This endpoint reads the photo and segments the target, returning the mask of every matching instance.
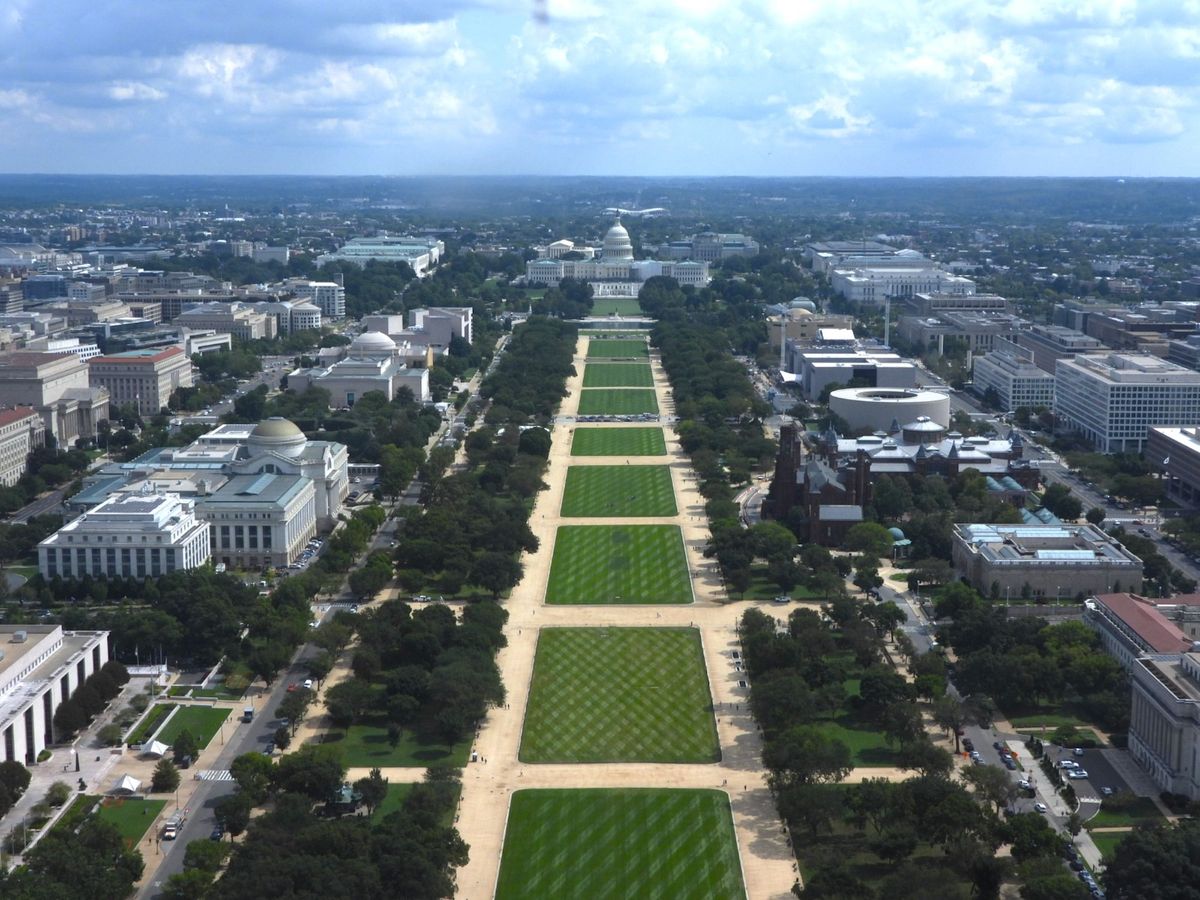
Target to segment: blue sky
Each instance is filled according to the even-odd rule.
[[[1010,0],[757,0],[388,0],[152,0],[0,0],[0,172],[437,174],[832,175],[1200,175],[1197,123],[1200,82],[1200,0]]]

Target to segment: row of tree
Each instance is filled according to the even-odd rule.
[[[129,676],[125,666],[115,660],[110,660],[86,678],[54,712],[53,725],[56,738],[60,744],[79,732],[120,694],[122,686],[128,682]]]
[[[460,622],[448,606],[435,603],[415,610],[403,602],[393,601],[360,617],[356,624],[359,640],[352,661],[354,676],[328,689],[324,701],[333,724],[344,729],[356,723],[369,722],[386,726],[391,742],[398,743],[403,729],[409,729],[422,736],[453,743],[468,736],[484,716],[489,706],[503,703],[505,691],[493,656],[506,643],[502,631],[508,613],[494,601],[484,601],[464,607]]]

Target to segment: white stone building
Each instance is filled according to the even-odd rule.
[[[80,437],[95,437],[97,423],[108,418],[110,397],[109,391],[102,386],[89,386],[89,365],[74,354],[20,351],[0,354],[0,406],[12,407],[25,406],[33,407],[41,415],[47,432],[53,435],[59,446],[70,447]]]
[[[305,476],[264,473],[235,475],[214,492],[198,500],[198,512],[210,528],[213,559],[226,565],[249,570],[287,565],[296,559],[317,530],[316,496],[313,481]]]
[[[24,475],[28,467],[28,457],[34,449],[45,445],[45,425],[40,415],[28,406],[16,409],[0,411],[0,484],[11,487]]]
[[[406,262],[418,277],[424,277],[439,261],[446,249],[443,241],[432,238],[381,235],[374,237],[363,237],[351,239],[337,251],[319,256],[315,263],[319,266],[334,261],[349,261],[362,265],[371,260],[387,262]]]
[[[208,526],[196,517],[194,502],[171,494],[142,493],[111,497],[46,538],[38,546],[39,570],[44,578],[93,576],[154,577],[201,566],[211,558]]]
[[[1140,451],[1146,442],[1148,429],[1153,426],[1188,426],[1200,422],[1200,373],[1156,357],[1137,354],[1109,353],[1105,354],[1085,354],[1058,360],[1056,365],[1054,412],[1062,427],[1082,433],[1102,453]]]
[[[302,392],[312,385],[329,391],[331,408],[349,408],[366,393],[376,391],[382,393],[390,402],[401,387],[408,387],[416,401],[424,403],[431,401],[428,368],[409,368],[405,363],[396,342],[381,332],[367,331],[355,338],[343,359],[328,366],[297,370],[288,375],[288,389]]]
[[[108,632],[70,632],[57,625],[0,625],[0,761],[15,761],[27,766],[34,765],[40,752],[56,741],[53,726],[53,714],[85,681],[109,660]]]
[[[995,390],[1002,410],[1011,411],[1023,407],[1033,408],[1039,406],[1050,408],[1054,401],[1054,376],[1035,365],[1032,351],[1009,341],[998,341],[993,351],[974,360],[973,379],[976,392],[983,396],[990,389]]]
[[[299,298],[316,307],[323,316],[330,318],[343,318],[345,314],[345,291],[343,286],[335,282],[321,282],[298,279],[290,279],[283,284]]]

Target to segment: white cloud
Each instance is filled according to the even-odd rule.
[[[125,140],[156,163],[165,158],[181,171],[206,164],[213,134],[272,148],[265,158],[306,160],[305,146],[339,147],[349,170],[359,163],[359,148],[420,139],[435,158],[491,158],[488,147],[516,148],[525,171],[575,158],[581,146],[603,161],[605,146],[645,147],[658,172],[708,159],[715,172],[743,163],[745,141],[789,159],[797,145],[854,147],[860,158],[921,157],[921,149],[960,145],[964,170],[980,147],[1019,147],[1036,172],[1038,147],[1057,160],[1064,145],[1113,145],[1123,154],[1154,153],[1154,144],[1183,148],[1195,136],[1200,68],[1200,0],[837,0],[443,0],[437,4],[403,0],[381,6],[376,0],[270,0],[226,5],[205,0],[139,5],[120,0],[56,0],[54,13],[28,0],[8,0],[1,10],[0,106],[10,113],[8,132],[42,160],[63,146],[63,132],[87,130]]]

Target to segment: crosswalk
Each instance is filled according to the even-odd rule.
[[[195,776],[198,780],[205,781],[234,781],[231,771],[227,770],[204,769],[197,771]]]

